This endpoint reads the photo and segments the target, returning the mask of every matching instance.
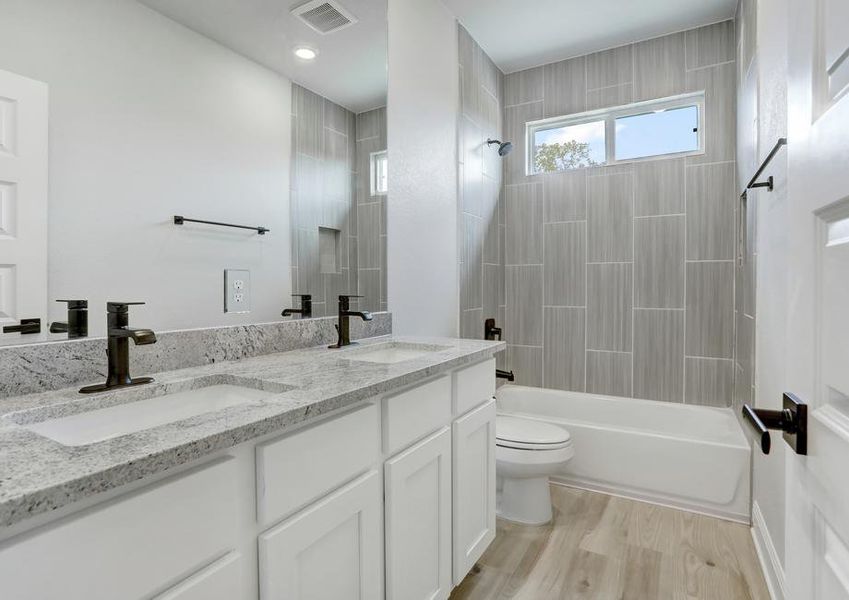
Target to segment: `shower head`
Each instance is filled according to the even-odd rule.
[[[490,145],[497,144],[498,146],[498,152],[499,156],[505,156],[511,152],[513,148],[512,142],[502,142],[498,140],[488,139],[486,144]]]

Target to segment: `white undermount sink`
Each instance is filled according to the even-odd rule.
[[[379,344],[372,348],[367,347],[348,352],[346,358],[350,360],[384,364],[393,364],[413,360],[448,348],[436,345],[390,342],[383,344]]]
[[[151,389],[152,397],[134,400],[64,416],[27,423],[20,423],[22,427],[67,446],[83,446],[199,416],[205,414],[243,405],[255,404],[290,387],[285,386],[273,391],[263,390],[227,382],[205,384],[201,382],[199,387],[196,382],[193,388],[174,391]],[[128,390],[113,392],[118,395]],[[139,387],[131,392],[141,391]]]

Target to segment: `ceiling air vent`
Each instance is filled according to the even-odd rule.
[[[340,30],[357,22],[356,18],[338,3],[332,0],[311,0],[295,8],[291,11],[293,15],[299,18],[316,31],[322,34],[326,34]]]

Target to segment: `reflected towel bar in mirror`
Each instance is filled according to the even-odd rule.
[[[261,226],[256,227],[233,224],[188,218],[176,214],[173,219],[175,225],[182,225],[187,222],[206,224],[224,227],[244,229],[256,231],[259,235],[263,235],[271,230]]]

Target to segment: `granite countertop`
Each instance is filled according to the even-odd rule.
[[[0,403],[0,527],[10,526],[37,514],[44,513],[264,435],[286,429],[363,400],[461,366],[487,359],[505,347],[503,342],[441,338],[414,338],[393,336],[364,340],[361,344],[340,350],[330,350],[322,346],[155,374],[154,384],[86,396],[78,394],[78,387],[4,399]],[[24,428],[26,424],[169,393],[221,383],[229,383],[274,392],[271,396],[246,405],[236,406],[84,446],[68,447]],[[411,344],[431,346],[425,355],[393,364],[372,363],[353,359],[365,349],[384,347],[412,348]]]

